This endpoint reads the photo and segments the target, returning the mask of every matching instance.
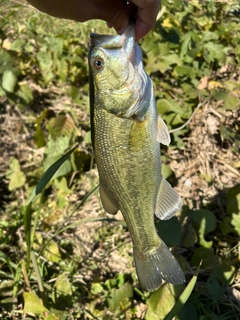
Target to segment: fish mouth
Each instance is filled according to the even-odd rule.
[[[123,49],[126,53],[130,61],[133,54],[135,41],[134,39],[135,37],[135,30],[134,25],[133,23],[129,23],[129,24],[122,35],[110,35],[104,34],[98,35],[100,34],[91,33],[90,37],[91,43],[90,41],[90,45],[92,49],[96,47],[97,47],[108,50],[112,50]]]

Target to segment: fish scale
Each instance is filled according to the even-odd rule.
[[[161,219],[169,219],[178,211],[181,205],[181,200],[177,193],[161,175],[160,143],[169,144],[170,138],[166,126],[162,119],[158,117],[152,84],[143,67],[140,48],[134,41],[134,26],[130,24],[122,36],[96,35],[91,35],[91,46],[89,54],[90,88],[91,125],[94,154],[98,169],[100,185],[100,195],[103,206],[106,211],[114,215],[120,209],[125,220],[133,242],[133,254],[138,277],[141,287],[145,290],[155,290],[160,286],[163,280],[175,284],[179,284],[185,281],[184,275],[178,263],[157,233],[154,222],[154,213]]]

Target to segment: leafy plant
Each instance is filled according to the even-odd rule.
[[[28,319],[174,319],[237,319],[239,311],[238,303],[234,297],[238,293],[239,271],[238,237],[240,230],[239,145],[239,109],[240,87],[239,82],[240,46],[239,1],[197,1],[163,0],[155,28],[141,42],[146,70],[150,75],[154,84],[158,111],[172,131],[172,142],[169,149],[162,148],[163,175],[174,185],[179,184],[178,190],[182,195],[184,204],[177,216],[168,221],[156,221],[157,230],[167,245],[173,247],[174,252],[186,275],[187,285],[175,286],[165,284],[154,292],[142,293],[138,286],[135,270],[132,265],[132,250],[128,233],[120,215],[113,217],[107,215],[102,209],[98,193],[98,180],[92,154],[89,123],[87,53],[90,32],[105,33],[111,32],[104,23],[92,21],[83,24],[55,19],[40,13],[26,5],[20,6],[12,2],[1,1],[0,24],[0,129],[2,140],[0,176],[3,182],[0,187],[0,258],[0,312],[3,318]],[[195,109],[195,114],[188,126],[174,132],[189,119]]]

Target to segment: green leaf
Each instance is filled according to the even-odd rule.
[[[214,265],[215,265],[218,263],[218,259],[217,258],[213,253],[211,249],[203,247],[198,247],[200,248],[195,249],[191,260],[192,260],[193,265],[198,266],[201,261],[202,261],[202,267],[208,267]]]
[[[23,312],[26,313],[30,313],[35,315],[42,314],[49,311],[48,309],[44,307],[42,300],[35,295],[34,293],[30,292],[25,292],[23,293],[24,303],[24,307]]]
[[[236,232],[240,235],[240,217],[239,213],[237,214],[234,213],[232,216],[231,224],[233,225]]]
[[[44,174],[34,190],[33,191],[28,203],[32,202],[33,199],[39,194],[52,178],[56,172],[61,166],[70,156],[78,146],[77,144],[76,146],[69,151],[63,156],[50,166]]]
[[[127,282],[126,282],[118,289],[115,288],[111,289],[111,294],[110,298],[107,299],[109,307],[109,310],[112,312],[116,312],[124,301],[125,299],[125,302],[128,298],[132,298],[133,294],[133,289],[131,284]]]
[[[63,59],[59,59],[57,60],[58,74],[59,76],[62,81],[66,81],[67,76],[68,72],[68,64],[66,60],[67,59],[61,58]]]
[[[206,241],[204,237],[206,234],[216,229],[216,220],[215,216],[212,212],[208,210],[203,209],[201,210],[192,211],[193,225],[198,232],[200,245],[206,248],[211,248],[211,247],[213,243],[212,241]]]
[[[19,84],[19,88],[17,92],[16,93],[18,96],[24,100],[26,104],[30,104],[33,100],[33,96],[32,91],[29,86],[25,84],[21,84],[20,86]]]
[[[167,283],[165,283],[157,290],[153,293],[147,301],[148,309],[145,318],[147,320],[156,320],[163,319],[164,315],[165,317],[173,307],[176,301],[175,297],[172,293]]]
[[[188,226],[187,224],[186,230],[183,235],[183,239],[182,240],[181,245],[185,247],[190,247],[194,245],[197,241],[197,235],[195,230],[191,224],[189,224]]]
[[[48,244],[46,248],[43,253],[44,257],[49,261],[54,262],[52,263],[56,263],[60,261],[61,261],[61,255],[59,251],[58,246],[55,242],[51,240]]]
[[[172,65],[176,64],[180,66],[181,64],[182,66],[182,62],[181,60],[177,54],[172,54],[165,56],[161,56],[155,66],[157,71],[158,68],[161,72],[161,73],[165,73],[171,66]]]
[[[157,109],[159,114],[162,115],[166,113],[173,112],[179,114],[184,114],[184,113],[183,109],[179,106],[180,105],[173,100],[171,99],[158,99],[157,102]]]
[[[23,172],[21,171],[19,162],[16,158],[12,158],[12,156],[9,161],[10,162],[9,167],[10,165],[10,169],[6,172],[6,178],[10,180],[8,188],[11,191],[18,188],[22,187],[25,183],[26,180]]]
[[[230,216],[233,213],[237,214],[240,213],[240,184],[239,184],[228,190],[227,195],[227,212]]]
[[[214,271],[210,275],[207,280],[206,285],[208,291],[215,303],[219,301],[223,295],[225,290],[225,289],[219,282]]]
[[[174,172],[170,169],[171,168],[163,163],[162,164],[162,174],[165,179],[168,179],[173,173]]]
[[[58,276],[54,286],[56,289],[56,295],[59,296],[70,296],[72,295],[72,291],[71,284],[68,277],[66,273],[63,273]]]
[[[221,230],[224,235],[225,233],[225,235],[234,231],[234,229],[232,225],[231,224],[232,218],[228,216],[224,218],[219,225],[220,229]]]
[[[226,110],[235,110],[239,107],[239,103],[238,99],[231,94],[226,92],[221,91],[216,93],[215,92],[214,97],[217,99],[215,100],[221,101],[221,99],[224,103],[223,105]]]
[[[229,50],[230,50],[230,48],[226,48],[223,44],[218,44],[211,42],[207,42],[204,46],[205,51],[204,53],[204,57],[207,62],[210,63],[216,60],[220,63],[224,62],[226,57],[226,49]]]
[[[192,214],[193,224],[198,231],[203,233],[204,235],[216,229],[216,219],[214,214],[210,211],[205,209],[200,209],[202,210],[198,210],[192,211]]]
[[[169,313],[164,319],[165,320],[172,320],[180,311],[190,296],[195,286],[199,272],[201,264],[200,262],[197,270],[195,274],[192,278],[189,283],[180,296],[177,302]]]
[[[13,93],[15,89],[17,82],[17,77],[15,73],[13,71],[9,70],[5,70],[3,73],[2,80],[2,88],[8,92]]]
[[[157,231],[159,235],[163,240],[166,244],[166,245],[171,247],[177,245],[179,245],[181,242],[181,227],[179,222],[177,218],[175,217],[170,218],[172,219],[166,220],[161,220],[157,221],[156,226]]]
[[[77,129],[72,118],[68,116],[59,114],[57,117],[55,117],[50,119],[47,125],[47,127],[52,138],[55,140],[61,135],[71,136],[71,135],[73,131],[77,131]]]
[[[99,283],[92,283],[91,286],[91,291],[90,289],[91,294],[96,295],[104,291],[104,290],[103,286]]]

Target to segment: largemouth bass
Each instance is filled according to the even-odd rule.
[[[90,101],[92,140],[94,153],[99,173],[100,185],[100,196],[104,209],[111,214],[116,214],[119,209],[125,220],[132,239],[134,260],[140,285],[144,290],[154,290],[160,286],[163,280],[176,285],[185,282],[184,275],[178,263],[156,232],[154,221],[154,212],[159,219],[169,219],[181,208],[181,199],[176,192],[161,175],[160,142],[167,145],[171,142],[168,130],[164,122],[157,113],[152,83],[143,67],[141,50],[134,40],[134,26],[130,24],[123,35],[116,36],[91,34],[91,44],[89,54],[90,91]]]

